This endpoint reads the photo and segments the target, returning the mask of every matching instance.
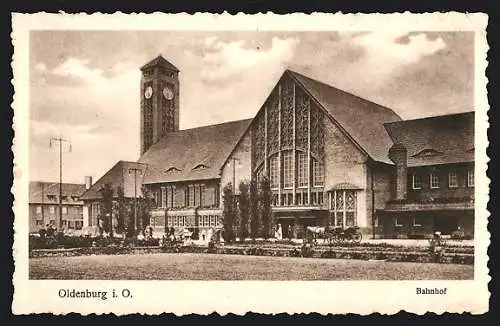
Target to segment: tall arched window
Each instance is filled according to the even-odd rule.
[[[271,189],[277,189],[279,186],[279,159],[278,155],[275,155],[270,158],[269,163],[269,169],[270,185]]]
[[[294,184],[294,172],[293,159],[293,152],[291,151],[284,151],[283,154],[283,187],[286,188],[292,188]]]
[[[306,188],[308,185],[308,169],[307,154],[303,152],[299,151],[298,154],[297,159],[298,159],[297,163],[298,177],[298,187],[301,188]]]
[[[324,184],[324,169],[323,164],[314,159],[313,160],[313,168],[312,166],[313,174],[312,172],[313,178],[313,186],[316,187],[322,187]]]

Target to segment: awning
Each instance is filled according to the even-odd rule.
[[[344,182],[343,183],[339,183],[333,186],[329,191],[340,190],[360,190],[364,189],[360,187],[350,183]]]

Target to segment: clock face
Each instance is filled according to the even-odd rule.
[[[153,90],[151,86],[148,86],[145,91],[144,95],[146,99],[150,99],[153,93]]]
[[[174,94],[171,88],[167,87],[166,86],[163,90],[163,94],[166,99],[169,100],[173,99],[174,95]]]

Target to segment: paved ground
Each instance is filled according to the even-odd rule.
[[[68,257],[34,258],[29,260],[31,279],[107,279],[130,280],[150,279],[157,280],[413,280],[436,279],[473,279],[473,266],[467,265],[441,264],[429,264],[371,261],[304,258],[248,256],[200,254],[145,254],[143,255],[107,255]]]

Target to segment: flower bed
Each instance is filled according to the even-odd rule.
[[[141,247],[119,246],[97,247],[74,248],[70,249],[36,249],[30,251],[30,257],[34,258],[60,256],[101,255],[136,254],[159,253],[207,253],[241,255],[266,256],[287,257],[308,257],[336,259],[383,260],[389,261],[416,262],[422,263],[429,262],[463,264],[474,264],[474,257],[473,253],[468,253],[450,252],[446,250],[434,253],[429,251],[418,250],[388,250],[384,248],[386,250],[359,248],[329,248],[315,247],[317,248],[295,246],[291,248],[287,247],[274,248],[261,246],[225,246],[208,248],[203,246],[191,246],[183,246],[161,247],[157,246],[151,247],[147,246]]]

